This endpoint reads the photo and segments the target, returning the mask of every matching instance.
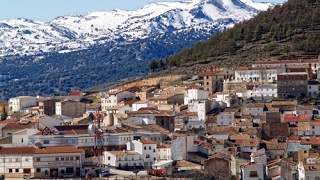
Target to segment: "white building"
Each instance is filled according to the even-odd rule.
[[[116,91],[110,92],[106,94],[105,95],[105,96],[101,98],[101,107],[102,111],[107,111],[105,110],[109,107],[117,106],[117,105],[119,102],[129,100],[135,98],[135,93],[129,92],[130,91],[125,91],[119,90],[121,91]]]
[[[216,102],[221,104],[221,103],[222,101],[224,105],[225,103],[225,107],[230,107],[236,103],[238,102],[238,97],[236,93],[237,92],[231,91],[233,92],[229,91],[225,91],[227,92],[218,92],[212,95],[212,99],[216,101]],[[219,105],[221,106],[223,105]]]
[[[194,136],[182,136],[180,137],[176,137],[171,143],[171,151],[172,155],[171,156],[172,160],[183,160],[187,159],[187,153],[190,152],[197,152],[197,147],[194,143]]]
[[[44,177],[57,177],[67,173],[72,174],[76,176],[81,176],[82,166],[85,160],[84,150],[77,148],[73,146],[60,146],[58,147],[50,147],[42,148],[28,147],[6,148],[1,148],[0,151],[1,156],[0,161],[4,168],[0,168],[0,174],[5,174],[5,178],[22,178],[24,174],[29,174],[30,176],[46,178]]]
[[[319,69],[320,65],[320,60],[319,58],[317,59],[308,59],[290,60],[277,60],[259,61],[252,64],[252,67],[278,67],[283,68],[286,66],[291,66],[306,65],[310,66],[311,70],[315,73]]]
[[[103,156],[104,157],[103,160],[104,164],[107,164],[111,166],[111,167],[122,168],[139,168],[143,167],[143,157],[142,159],[143,154],[133,151],[121,150],[123,151],[104,151]]]
[[[149,108],[153,107],[149,101],[147,100],[143,100],[136,102],[132,104],[132,111],[137,111],[141,108]]]
[[[228,126],[232,125],[235,121],[235,116],[234,112],[220,112],[217,116],[217,124],[220,126]]]
[[[313,121],[309,122],[310,127],[309,128],[309,132],[306,132],[306,135],[320,135],[320,122],[318,121]]]
[[[25,108],[33,107],[38,105],[39,97],[25,96],[18,96],[20,97],[10,98],[8,102],[9,110],[9,111],[18,112],[21,110],[23,110]]]
[[[188,104],[190,101],[197,100],[207,100],[209,96],[209,92],[204,90],[200,90],[198,86],[197,85],[193,85],[189,87],[185,90],[184,97],[184,104]]]
[[[249,103],[251,104],[247,104],[245,108],[246,115],[259,116],[264,115],[264,107],[265,107],[264,103]]]
[[[308,81],[308,94],[309,96],[313,95],[317,97],[320,95],[320,82],[318,81]]]
[[[157,162],[166,161],[173,159],[171,157],[171,144],[164,144],[160,143],[162,144],[157,144]]]
[[[249,163],[249,164],[241,166],[240,169],[240,179],[243,180],[263,180],[265,176],[265,169],[263,164],[259,163]]]
[[[21,130],[12,134],[12,143],[10,145],[13,147],[25,147],[29,145],[29,136],[33,135],[39,132],[38,129],[25,129]],[[4,144],[1,146],[5,146]]]
[[[133,109],[128,105],[124,105],[126,106],[119,106],[107,107],[105,110],[107,115],[108,114],[123,114],[128,113]]]
[[[95,145],[95,137],[88,134],[87,130],[74,130],[72,129],[64,132],[54,131],[59,133],[51,133],[47,131],[40,132],[36,134],[29,137],[29,146],[33,146],[37,143],[41,143],[45,147],[60,146],[64,146],[87,147],[91,147]],[[106,150],[112,149],[117,150],[126,148],[126,143],[133,140],[133,133],[121,130],[114,129],[116,130],[108,130],[102,134],[103,141],[102,144]]]
[[[252,97],[262,97],[266,98],[271,97],[277,97],[277,87],[276,83],[275,85],[267,84],[269,85],[261,85],[253,88],[252,91]]]
[[[282,72],[286,72],[284,68],[270,67],[241,67],[236,70],[235,71],[235,80],[238,82],[259,82],[266,81],[270,82],[277,81],[277,74]]]
[[[206,114],[211,110],[218,106],[218,105],[215,100],[190,100],[188,104],[188,112],[197,112],[198,118],[201,122],[202,121],[206,119]]]
[[[134,140],[130,142],[127,143],[127,150],[134,151],[140,154],[142,154],[142,159],[144,163],[143,164],[144,168],[149,168],[154,164],[157,162],[157,143],[153,141],[144,139],[145,140]]]
[[[256,163],[260,163],[266,165],[267,163],[267,158],[266,153],[264,148],[260,149],[258,151],[252,152],[250,156],[251,162]]]

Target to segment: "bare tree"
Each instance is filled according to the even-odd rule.
[[[216,180],[230,180],[231,178],[231,173],[230,169],[231,167],[229,165],[229,161],[221,158],[210,158],[204,162],[204,169],[210,176]]]
[[[262,83],[263,83],[268,80],[267,77],[268,79],[267,74],[267,70],[265,69],[261,69],[263,70],[259,70],[259,75]]]

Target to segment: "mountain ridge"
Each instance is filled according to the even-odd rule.
[[[5,99],[16,96],[25,95],[40,95],[65,94],[72,89],[83,89],[105,83],[115,82],[130,77],[140,77],[149,74],[148,64],[152,59],[165,58],[179,52],[183,49],[192,47],[198,42],[206,40],[215,33],[224,31],[240,21],[251,18],[257,14],[259,10],[249,11],[232,4],[233,2],[240,3],[244,1],[250,2],[261,8],[273,7],[273,4],[254,3],[249,0],[196,0],[198,1],[150,4],[139,10],[144,13],[137,13],[132,17],[132,11],[115,10],[111,12],[93,12],[86,16],[61,16],[48,23],[34,21],[21,18],[16,20],[0,21],[3,25],[0,29],[0,64],[0,98]],[[213,6],[212,2],[222,2],[221,6],[228,11],[216,11],[217,7]],[[115,20],[118,24],[113,25],[114,29],[105,26],[114,23]],[[121,20],[105,18],[115,15]],[[154,8],[162,6],[157,11],[153,12]],[[63,26],[71,21],[70,27]],[[92,22],[101,23],[97,25]]]
[[[67,49],[71,51],[85,49],[92,45],[105,43],[107,41],[112,41],[116,39],[123,38],[127,41],[146,38],[153,34],[159,34],[174,30],[177,30],[192,26],[196,26],[202,23],[211,23],[222,18],[231,18],[236,22],[251,18],[259,12],[273,6],[273,4],[255,3],[250,0],[243,0],[252,6],[247,5],[240,0],[197,0],[193,1],[163,3],[151,3],[135,11],[113,10],[114,11],[91,12],[81,16],[61,16],[56,18],[49,22],[43,22],[20,18],[0,21],[0,39],[0,56],[15,55],[35,55],[44,52],[53,52]],[[198,12],[199,17],[191,12]],[[256,5],[257,8],[251,7]]]

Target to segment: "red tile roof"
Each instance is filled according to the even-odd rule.
[[[24,123],[16,122],[12,122],[14,123],[10,123],[3,127],[3,130],[19,130],[31,128],[35,128],[36,126],[36,122],[28,122]]]
[[[143,144],[157,144],[157,143],[151,140],[143,139],[145,140],[141,140],[139,141]]]
[[[78,96],[82,95],[82,92],[79,90],[73,90],[69,92],[69,96]]]
[[[188,89],[199,89],[199,86],[195,84],[192,85],[187,88]]]
[[[74,146],[53,146],[51,147],[39,148],[35,148],[35,154],[47,154],[64,153],[82,153],[83,151],[83,149],[79,149]]]
[[[2,147],[4,148],[0,148],[0,154],[34,154],[35,150],[35,148],[33,147]]]
[[[284,117],[284,121],[288,122],[292,122],[309,121],[311,120],[313,115],[311,114],[286,114]]]

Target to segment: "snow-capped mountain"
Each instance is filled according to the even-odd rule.
[[[209,36],[216,31],[220,31],[232,26],[236,23],[251,18],[261,11],[264,11],[275,5],[271,3],[256,3],[251,0],[193,0],[193,1],[153,3],[135,11],[114,10],[107,12],[92,12],[82,16],[64,16],[58,17],[50,22],[41,22],[20,18],[0,21],[0,57],[16,55],[36,55],[45,52],[58,52],[63,53],[87,48],[93,45],[111,43],[127,43],[143,39],[152,38],[163,35],[167,33],[193,33],[192,35],[197,36],[197,34],[205,33]],[[112,51],[112,47],[108,50]]]

